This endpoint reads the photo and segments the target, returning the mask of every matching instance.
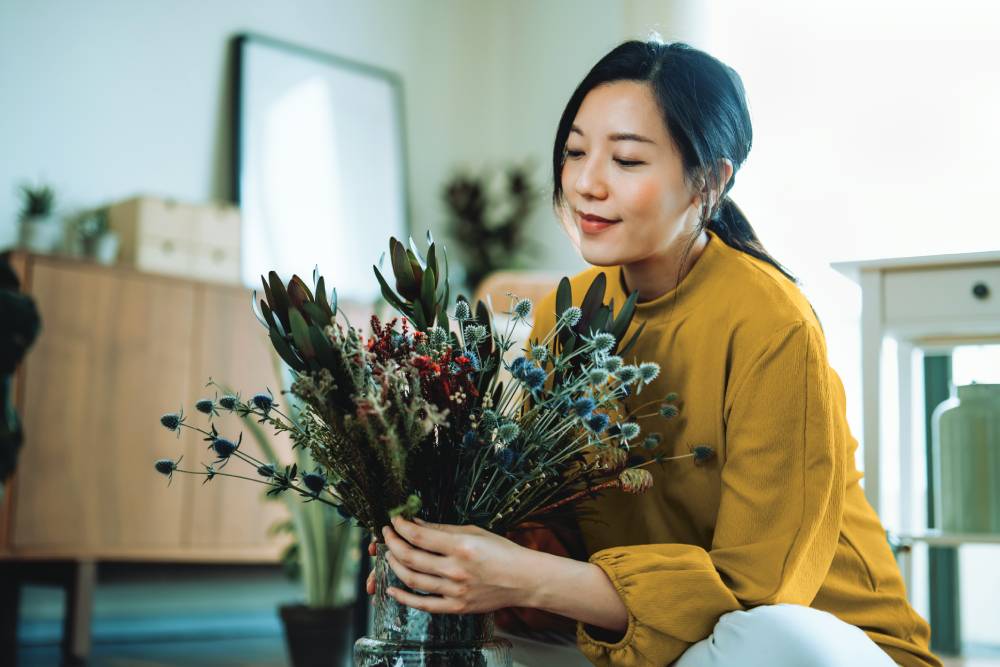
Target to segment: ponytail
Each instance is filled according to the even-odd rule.
[[[714,214],[707,222],[706,227],[715,234],[727,245],[761,260],[775,267],[786,277],[794,283],[798,283],[797,279],[791,273],[766,251],[746,217],[734,201],[726,195]]]

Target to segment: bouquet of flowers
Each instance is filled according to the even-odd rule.
[[[275,349],[295,376],[288,398],[296,402],[298,419],[291,420],[270,390],[245,399],[234,393],[199,400],[195,409],[211,418],[226,410],[290,434],[294,447],[306,448],[317,467],[308,471],[257,459],[240,451],[241,436],[226,438],[211,421],[206,430],[189,424],[182,411],[160,418],[166,429],[194,428],[203,434],[216,460],[201,471],[179,469],[180,460],[160,459],[155,468],[168,477],[177,472],[215,476],[238,476],[223,470],[231,459],[239,459],[256,470],[254,480],[269,485],[269,494],[297,493],[306,501],[325,502],[376,535],[396,513],[440,523],[473,524],[502,535],[527,520],[554,520],[577,501],[614,486],[628,493],[642,493],[653,484],[646,465],[662,460],[657,433],[640,439],[640,427],[622,408],[624,398],[638,393],[660,373],[657,363],[628,364],[623,360],[641,333],[641,325],[628,342],[623,340],[634,314],[637,291],[615,313],[615,304],[604,304],[605,280],[598,275],[579,305],[574,307],[569,281],[564,277],[556,293],[556,326],[542,338],[533,341],[508,365],[504,354],[513,347],[513,329],[531,316],[533,303],[510,294],[509,323],[502,334],[496,330],[494,314],[482,301],[474,307],[460,294],[449,312],[448,260],[429,235],[426,257],[392,237],[389,248],[393,285],[373,266],[384,297],[401,316],[384,323],[373,315],[368,339],[338,310],[336,294],[314,270],[312,289],[296,275],[285,285],[274,271],[263,279],[263,298],[253,306]],[[645,404],[659,403],[659,413],[668,418],[677,414],[675,394]],[[697,462],[712,453],[695,451],[691,455]]]

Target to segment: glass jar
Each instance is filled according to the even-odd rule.
[[[425,667],[512,667],[511,642],[494,636],[494,614],[436,614],[408,607],[398,602],[385,592],[389,586],[413,592],[393,572],[386,559],[388,548],[383,542],[376,547],[373,636],[360,638],[355,644],[354,661],[355,667],[403,667],[419,665]]]
[[[932,461],[936,495],[935,506],[938,527],[943,531],[961,533],[1000,533],[1000,384],[973,384],[958,387],[958,395],[942,403],[935,409],[932,419]]]

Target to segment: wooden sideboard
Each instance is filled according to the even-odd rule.
[[[205,428],[209,418],[193,409],[196,399],[214,396],[214,390],[204,386],[210,377],[247,395],[270,388],[277,397],[280,388],[267,335],[251,311],[249,289],[148,274],[125,268],[100,266],[86,261],[13,252],[7,255],[22,283],[22,290],[33,295],[42,318],[42,331],[19,368],[14,383],[15,404],[26,435],[14,477],[7,483],[0,514],[1,642],[7,647],[15,634],[19,581],[52,581],[68,588],[65,652],[83,658],[88,651],[90,597],[100,560],[219,563],[276,563],[287,541],[268,534],[270,526],[287,515],[283,503],[264,499],[265,486],[220,476],[205,485],[201,476],[175,474],[171,483],[153,468],[154,459],[183,457],[182,467],[198,470],[215,459],[200,434],[183,428],[179,438],[159,425],[160,415],[183,408],[189,423]],[[260,459],[260,450],[238,417],[227,414],[215,419],[221,434],[234,438],[244,429],[242,450]],[[253,467],[233,459],[224,470],[256,477]],[[292,461],[288,437],[274,440],[285,462]]]

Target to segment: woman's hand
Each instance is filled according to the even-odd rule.
[[[392,519],[392,526],[383,527],[383,536],[388,547],[387,560],[393,571],[409,587],[431,595],[419,595],[391,587],[386,592],[399,602],[410,607],[436,613],[484,613],[511,606],[530,606],[531,595],[537,588],[534,575],[540,570],[532,565],[540,554],[478,527],[427,523],[418,519],[414,522],[397,517]],[[373,573],[368,580],[368,594],[375,592]],[[375,550],[372,543],[370,553]]]

